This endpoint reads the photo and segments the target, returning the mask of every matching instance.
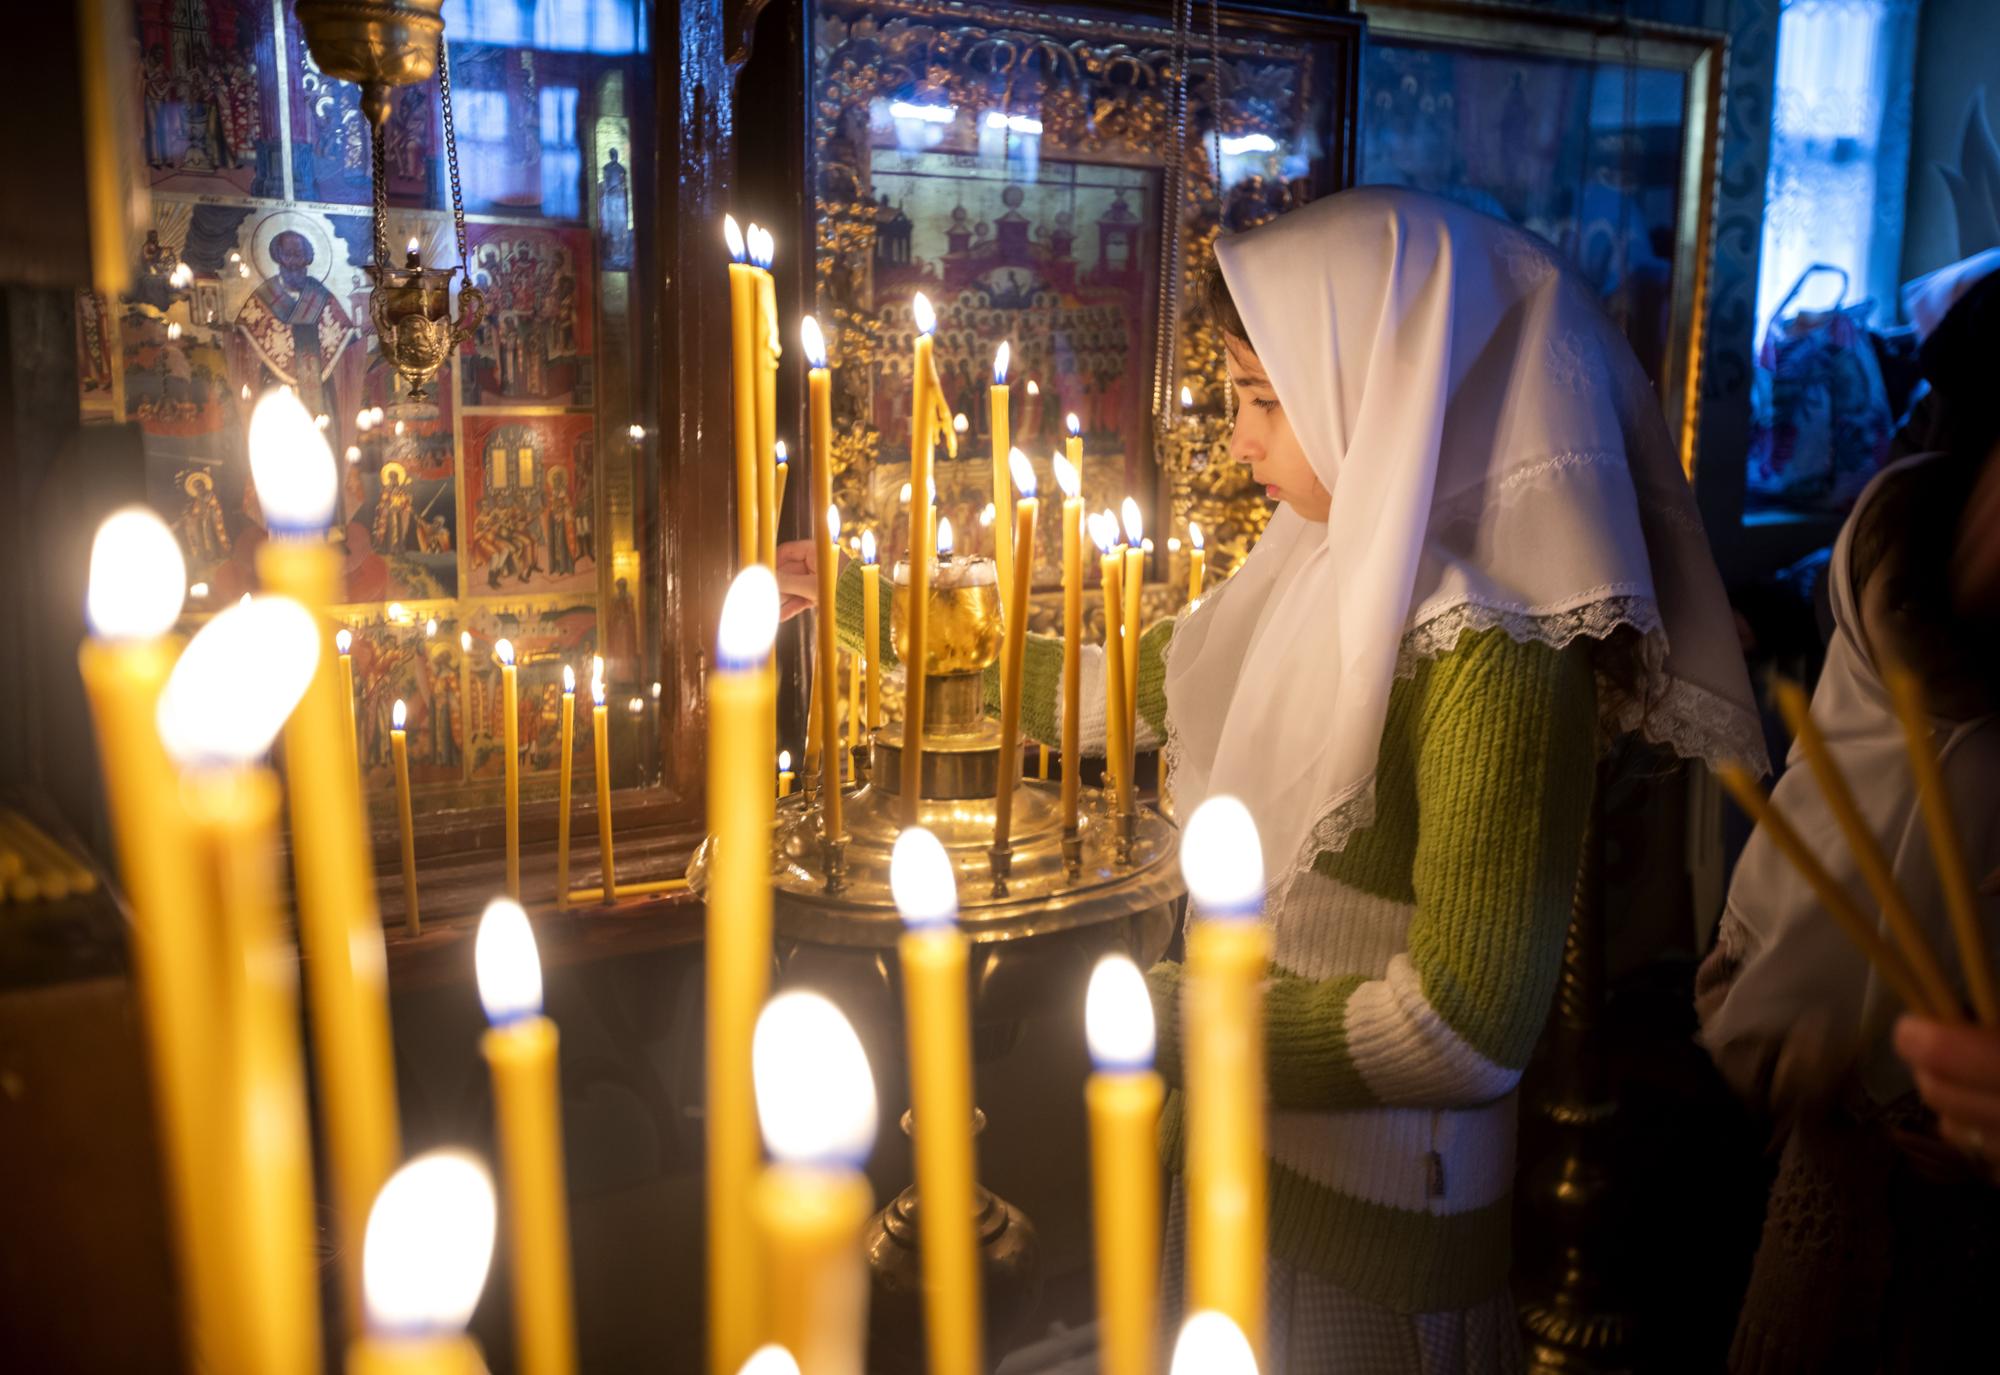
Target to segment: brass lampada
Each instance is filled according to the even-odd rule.
[[[454,351],[472,334],[484,312],[483,293],[468,284],[459,291],[459,317],[451,314],[451,284],[468,259],[441,0],[299,0],[296,10],[311,54],[324,73],[356,83],[362,90],[362,110],[370,123],[373,160],[373,262],[367,270],[374,285],[369,306],[381,353],[408,386],[408,401],[425,402],[429,385]],[[459,267],[425,267],[418,241],[413,238],[402,267],[392,266],[387,245],[387,186],[383,135],[393,88],[428,80],[434,73],[438,80]]]

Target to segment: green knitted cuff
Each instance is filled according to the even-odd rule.
[[[848,562],[837,578],[835,602],[835,619],[837,639],[841,648],[853,653],[865,653],[865,630],[862,565],[858,562]],[[891,627],[892,590],[889,579],[885,577],[879,580],[880,642],[879,651],[884,669],[897,663]]]
[[[1362,975],[1353,975],[1317,982],[1284,975],[1271,980],[1265,996],[1270,1101],[1277,1107],[1317,1110],[1370,1106],[1380,1102],[1355,1065],[1346,1043],[1346,1001],[1367,979]]]
[[[1176,623],[1169,619],[1158,622],[1141,633],[1139,645],[1136,707],[1141,720],[1151,728],[1156,739],[1164,741],[1167,733],[1165,723],[1167,705],[1164,682],[1166,652]]]
[[[1024,636],[1021,731],[1024,739],[1057,745],[1059,741],[1059,687],[1063,656],[1061,638],[1030,634]],[[988,714],[997,718],[1001,713],[1000,686],[1000,664],[997,659],[984,672],[985,705]]]
[[[1171,962],[1160,962],[1148,972],[1147,979],[1154,1015],[1156,1039],[1155,1067],[1170,1088],[1179,1088],[1181,1081],[1179,1008],[1184,965]]]

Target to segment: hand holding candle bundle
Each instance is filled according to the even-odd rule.
[[[908,928],[897,945],[904,990],[917,1190],[922,1212],[919,1246],[925,1305],[925,1334],[931,1375],[978,1375],[984,1368],[980,1269],[974,1224],[975,1178],[966,942],[956,927],[958,904],[953,864],[934,834],[913,825],[902,832],[894,845],[890,874],[893,899]]]
[[[576,1366],[557,1062],[558,1036],[554,1022],[542,1015],[542,973],[532,929],[521,906],[503,897],[488,904],[474,942],[478,990],[491,1027],[481,1042],[493,1085],[506,1196],[518,1359],[523,1375],[569,1375]]]
[[[770,1335],[797,1358],[801,1375],[863,1375],[869,1282],[862,1236],[873,1195],[862,1170],[876,1138],[877,1104],[871,1073],[859,1040],[841,1011],[819,994],[795,990],[773,998],[758,1018],[752,1050],[758,1115],[773,1164],[758,1182],[756,1210],[767,1270]]]
[[[1156,1028],[1145,978],[1127,957],[1114,955],[1101,959],[1092,974],[1086,1002],[1086,1034],[1095,1071],[1085,1087],[1091,1134],[1095,1269],[1099,1312],[1102,1375],[1152,1375],[1156,1368],[1157,1285],[1160,1237],[1160,1175],[1155,1143],[1165,1084],[1153,1069]]]
[[[368,1220],[362,1263],[368,1336],[349,1350],[347,1375],[486,1375],[482,1354],[465,1331],[484,1285],[491,1259],[496,1227],[495,1203],[490,1178],[476,1159],[459,1151],[435,1151],[416,1158],[395,1172],[381,1191]]]
[[[1184,1047],[1186,1058],[1188,1303],[1196,1309],[1217,1309],[1250,1336],[1253,1351],[1261,1342],[1264,1323],[1266,1252],[1265,1074],[1260,986],[1270,959],[1270,939],[1260,920],[1263,898],[1262,850],[1255,824],[1241,801],[1225,795],[1208,798],[1191,816],[1183,836],[1181,858],[1193,915],[1187,934]]]

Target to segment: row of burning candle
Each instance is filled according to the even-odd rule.
[[[767,1004],[771,905],[768,863],[775,793],[738,764],[764,747],[777,685],[770,655],[777,622],[777,585],[756,565],[737,576],[724,607],[710,692],[709,782],[713,854],[707,918],[710,1369],[718,1375],[793,1368],[764,1346],[775,1342],[805,1375],[861,1375],[864,1356],[866,1274],[861,1235],[873,1200],[860,1170],[872,1146],[878,1108],[860,1045],[837,1010],[812,994],[786,993]],[[1183,869],[1196,909],[1189,933],[1184,1046],[1188,1102],[1189,1301],[1199,1312],[1176,1370],[1252,1370],[1263,1327],[1264,1188],[1261,981],[1269,956],[1257,835],[1246,810],[1232,798],[1215,798],[1193,814],[1183,843]],[[907,926],[897,948],[905,1010],[917,1190],[925,1205],[919,1243],[930,1375],[972,1375],[986,1368],[977,1235],[967,939],[957,926],[959,874],[943,845],[919,825],[898,836],[889,873],[894,901]],[[1155,1370],[1161,1188],[1154,1137],[1164,1093],[1153,1060],[1150,1000],[1137,969],[1121,958],[1095,975],[1086,1019],[1097,1070],[1088,1085],[1104,1369],[1114,1375]],[[1231,1366],[1215,1343],[1216,1331],[1230,1332],[1243,1360]]]

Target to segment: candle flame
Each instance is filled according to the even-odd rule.
[[[786,442],[781,439],[774,442],[774,453],[775,463],[781,467],[788,465],[788,448]]]
[[[791,772],[792,764],[792,756],[788,750],[780,750],[777,761],[779,773]]]
[[[952,558],[954,546],[952,525],[948,518],[941,517],[937,524],[937,545],[936,556],[940,561]]]
[[[979,523],[982,528],[991,527],[997,518],[997,511],[994,503],[988,502],[982,509],[979,516]]]
[[[188,595],[196,600],[208,598],[210,592],[210,585],[204,581],[192,584],[188,589]]]
[[[1255,822],[1241,800],[1223,793],[1206,799],[1190,817],[1182,837],[1181,864],[1191,899],[1205,917],[1235,917],[1255,914],[1261,906],[1264,883],[1261,846]]]
[[[230,607],[210,621],[191,639],[170,674],[157,704],[156,723],[166,751],[180,764],[246,764],[267,752],[312,680],[320,656],[320,624],[302,605],[287,598],[264,596]]]
[[[1150,1067],[1154,1059],[1156,1034],[1150,995],[1144,976],[1127,956],[1114,954],[1102,958],[1094,968],[1086,997],[1086,1037],[1090,1055],[1099,1069],[1141,1069]]]
[[[837,542],[841,528],[841,518],[836,504],[829,504],[826,513],[826,520],[829,542]]]
[[[948,924],[956,918],[958,907],[955,877],[950,858],[934,834],[921,826],[909,826],[900,833],[892,850],[891,877],[892,895],[901,916],[911,927],[922,928]]]
[[[823,332],[815,317],[808,315],[801,319],[800,332],[802,347],[810,369],[825,369],[828,365],[828,352]]]
[[[762,663],[770,653],[778,622],[779,598],[775,577],[767,567],[757,564],[742,570],[733,581],[725,598],[719,630],[717,654],[719,665],[725,668],[746,668]]]
[[[494,646],[494,655],[503,666],[512,666],[515,661],[515,650],[510,639],[502,638],[495,641]]]
[[[409,238],[406,246],[407,252],[414,255],[420,251],[420,238],[413,233]]]
[[[350,465],[358,464],[362,457],[362,451],[358,445],[349,445],[345,451],[344,457]]]
[[[247,403],[251,398],[251,388],[247,382],[240,387],[240,398]]]
[[[656,680],[651,684],[650,690],[650,694],[655,703],[661,699],[663,685],[660,681]]]
[[[415,1158],[399,1169],[381,1189],[370,1212],[364,1242],[362,1283],[370,1330],[389,1338],[451,1336],[463,1331],[476,1305],[490,1264],[496,1225],[496,1207],[492,1183],[484,1167],[471,1154],[438,1150]]]
[[[1217,1311],[1207,1310],[1193,1314],[1183,1326],[1173,1353],[1170,1375],[1257,1375],[1258,1368],[1254,1352],[1243,1333],[1230,1318]]]
[[[167,329],[167,337],[170,342],[178,340],[181,336],[182,331],[179,322],[170,322]]]
[[[912,299],[912,318],[919,332],[926,335],[930,334],[934,331],[936,323],[935,312],[927,296],[921,292],[916,292]]]
[[[1122,526],[1128,542],[1135,547],[1141,546],[1143,539],[1143,524],[1139,506],[1133,498],[1127,496],[1121,504]]]
[[[628,712],[635,716],[641,714],[644,708],[644,703],[642,697],[634,696],[628,700]]]
[[[1030,396],[1040,396],[1040,389],[1038,383],[1035,379],[1030,379],[1027,383],[1027,394]]]
[[[594,707],[600,708],[605,706],[607,693],[605,681],[600,677],[593,677],[590,686]]]
[[[574,669],[570,664],[564,663],[562,667],[562,681],[564,694],[569,695],[574,693],[576,688],[576,677]]]
[[[470,631],[462,631],[460,637],[460,645],[462,652],[468,653],[472,650],[473,638]]]
[[[434,617],[430,617],[426,623],[426,638],[435,638],[439,629],[439,621]]]
[[[152,639],[168,633],[178,619],[185,599],[186,571],[181,545],[164,521],[151,509],[135,505],[116,511],[100,525],[92,545],[85,612],[93,633],[104,639]]]
[[[957,435],[964,435],[968,432],[969,424],[967,416],[962,412],[955,415],[953,419],[953,429]]]
[[[399,602],[390,602],[386,608],[385,616],[388,621],[395,624],[405,624],[413,620],[404,605]]]
[[[344,657],[351,652],[353,636],[350,629],[343,627],[336,630],[334,637],[334,641],[337,652]]]
[[[1104,512],[1087,514],[1085,521],[1086,532],[1091,540],[1103,554],[1109,554],[1115,544],[1115,538],[1107,526],[1107,518]]]
[[[874,531],[870,529],[862,531],[860,556],[863,564],[872,565],[877,562],[877,547]]]
[[[1071,436],[1080,436],[1081,432],[1080,419],[1076,413],[1072,412],[1067,415],[1066,420],[1068,432]]]
[[[1196,522],[1190,520],[1188,526],[1189,540],[1193,549],[1200,550],[1205,549],[1204,538],[1201,530]]]
[[[605,662],[602,656],[593,654],[592,658],[591,675],[593,681],[601,681],[605,675]]]
[[[906,481],[902,486],[899,495],[899,503],[906,506],[911,502],[912,496],[912,484]]]
[[[407,713],[406,702],[399,697],[392,705],[392,731],[402,731],[406,729]]]
[[[642,425],[635,423],[628,426],[628,436],[631,442],[635,444],[641,443],[645,436],[645,429]]]
[[[771,998],[758,1017],[753,1037],[753,1084],[761,1128],[771,1157],[784,1165],[860,1167],[866,1160],[874,1143],[878,1111],[872,1074],[864,1050],[851,1024],[835,1004],[819,993],[795,990]]]
[[[1080,475],[1064,454],[1058,452],[1053,455],[1052,464],[1058,485],[1066,498],[1075,498],[1080,495]]]
[[[1167,544],[1169,554],[1178,554],[1182,548],[1182,541],[1177,537],[1169,537]]]
[[[746,259],[746,249],[743,234],[732,214],[725,214],[723,228],[727,247],[733,261],[740,263]]]
[[[1020,448],[1016,447],[1009,451],[1009,469],[1014,484],[1023,499],[1033,499],[1037,493],[1037,479],[1027,455]]]
[[[325,436],[293,392],[281,387],[268,390],[258,401],[249,422],[248,445],[251,470],[259,502],[272,533],[293,534],[319,533],[332,522],[338,495],[338,472]]]
[[[760,268],[768,270],[774,261],[775,253],[775,240],[770,232],[753,222],[748,227],[746,243],[752,263]]]
[[[800,1375],[800,1369],[795,1358],[782,1346],[773,1344],[765,1346],[754,1352],[737,1375]]]
[[[1194,402],[1193,395],[1190,387],[1184,385],[1179,389],[1180,404],[1183,410],[1192,409]]]
[[[475,939],[475,970],[479,996],[489,1021],[496,1027],[540,1014],[543,1004],[543,977],[534,935],[525,910],[517,903],[504,897],[491,900],[484,910]]]
[[[1153,540],[1149,537],[1141,540],[1139,546],[1145,554],[1149,554],[1153,553],[1155,548]]]
[[[994,356],[993,375],[995,385],[1006,385],[1011,353],[1010,341],[1003,341],[997,348]]]

